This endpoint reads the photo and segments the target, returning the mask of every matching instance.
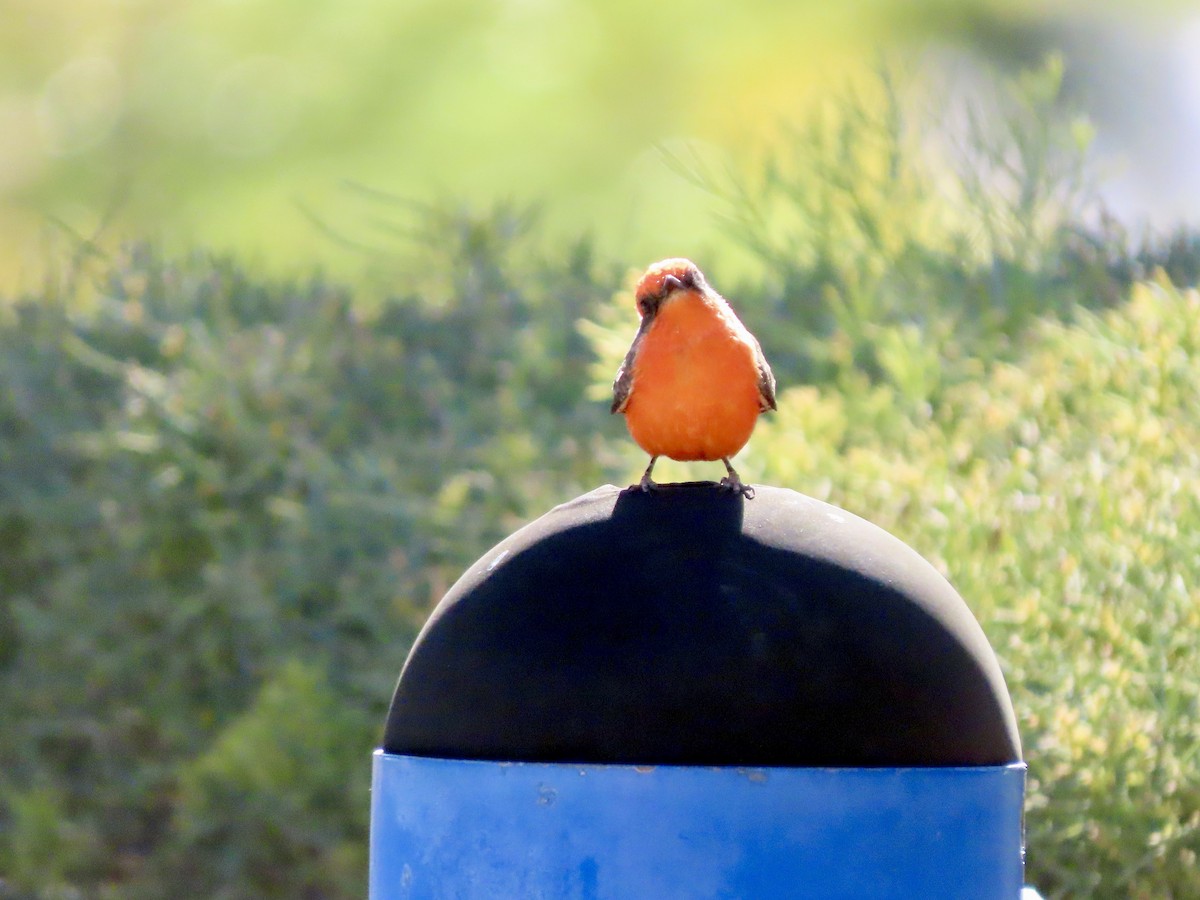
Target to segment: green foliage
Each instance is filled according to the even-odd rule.
[[[289,284],[259,278],[224,258],[165,259],[138,245],[43,294],[0,304],[0,896],[362,896],[369,758],[406,648],[429,609],[467,564],[514,527],[603,480],[632,480],[645,462],[606,408],[610,381],[637,323],[620,266],[597,259],[587,243],[546,242],[532,212],[503,206],[484,213],[376,199],[380,233],[403,230],[408,240],[380,274],[402,290],[370,306],[318,278]],[[765,419],[740,466],[744,474],[832,500],[885,526],[935,561],[975,609],[999,654],[1014,697],[1029,761],[1029,878],[1050,896],[1194,896],[1200,841],[1200,672],[1190,642],[1200,624],[1200,457],[1200,301],[1193,290],[1200,245],[1190,232],[1134,249],[1112,220],[1090,218],[1081,176],[1086,129],[1054,111],[1060,74],[1053,64],[997,96],[1006,117],[985,136],[977,119],[952,178],[927,161],[933,128],[887,79],[797,129],[791,147],[725,195],[733,228],[763,263],[762,282],[739,287],[708,271],[763,340],[781,385],[779,413]],[[970,174],[1017,160],[1011,180]],[[1138,283],[1161,264],[1171,277]]]
[[[223,730],[203,754],[181,766],[168,852],[155,864],[159,869],[146,895],[157,896],[160,884],[185,884],[192,895],[212,897],[294,897],[365,893],[369,767],[364,765],[363,750],[374,739],[375,725],[361,706],[346,705],[327,682],[323,668],[292,660],[264,686],[252,704]]]
[[[980,357],[1004,356],[1012,339],[1037,315],[1069,316],[1075,309],[1117,303],[1133,280],[1167,263],[1172,275],[1186,275],[1183,252],[1172,265],[1170,248],[1150,239],[1138,252],[1098,201],[1088,160],[1093,128],[1062,96],[1062,61],[1053,56],[1041,68],[959,98],[888,69],[859,81],[797,125],[748,173],[722,174],[683,159],[676,168],[710,191],[723,207],[729,236],[743,245],[761,265],[764,278],[727,290],[742,302],[772,361],[783,370],[817,381],[835,380],[849,370],[902,379],[923,399],[938,390],[936,360],[964,350]],[[919,371],[898,372],[897,342],[926,355]]]
[[[368,766],[373,727],[379,728],[406,647],[431,605],[476,555],[522,522],[601,478],[601,424],[616,431],[605,409],[579,403],[589,375],[575,323],[595,296],[610,294],[616,279],[599,271],[582,245],[543,259],[527,217],[500,211],[488,216],[427,214],[409,294],[363,314],[344,292],[317,281],[299,285],[262,283],[226,261],[198,257],[167,263],[140,247],[113,263],[89,300],[26,299],[0,312],[0,439],[0,700],[6,727],[0,730],[0,870],[15,889],[142,884],[149,895],[185,895],[193,881],[226,893],[246,878],[265,879],[262,859],[233,852],[256,826],[245,807],[208,801],[206,791],[234,791],[211,768],[268,732],[283,694],[323,704],[326,690],[362,718],[341,734],[336,764],[347,782]],[[329,801],[344,808],[318,832],[273,835],[276,850],[305,857],[291,881],[261,881],[263,891],[291,897],[305,884],[321,895],[360,896],[361,883],[312,882],[317,869],[347,873],[357,859],[332,821],[361,823],[352,791]],[[285,664],[296,657],[311,662],[329,683],[306,694]],[[288,784],[250,784],[265,810]],[[188,859],[187,881],[156,860]],[[302,737],[283,733],[281,753],[291,753]]]
[[[903,538],[936,563],[976,611],[1001,659],[1015,703],[1030,769],[1027,804],[1029,880],[1049,896],[1193,896],[1200,891],[1200,663],[1192,646],[1200,620],[1200,428],[1193,413],[1200,403],[1200,295],[1164,283],[1136,288],[1131,303],[1102,316],[1081,313],[1073,326],[1044,322],[1035,329],[1019,366],[1000,362],[982,371],[971,360],[957,368],[937,407],[913,414],[892,386],[861,384],[855,392],[796,387],[782,393],[779,416],[759,428],[745,468],[863,515]]]

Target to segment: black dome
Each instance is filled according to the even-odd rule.
[[[606,486],[554,509],[504,540],[469,569],[440,602],[412,648],[395,691],[385,733],[385,752],[464,759],[714,765],[861,766],[1000,765],[1021,759],[1014,714],[995,655],[962,598],[928,563],[896,538],[850,513],[792,491],[761,485],[751,501],[706,483],[664,486],[652,494]]]

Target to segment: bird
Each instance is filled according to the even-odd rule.
[[[743,482],[729,460],[746,445],[760,414],[776,408],[776,381],[759,343],[734,313],[728,302],[709,285],[699,268],[687,258],[670,258],[650,265],[637,283],[634,294],[641,323],[614,380],[611,413],[623,415],[632,438],[652,458],[637,486],[646,493],[659,487],[650,476],[660,455],[681,461],[723,461],[727,474],[719,485],[750,500],[755,490]]]

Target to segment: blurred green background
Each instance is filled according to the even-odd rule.
[[[824,11],[816,4],[646,4],[545,0],[372,3],[297,6],[268,0],[198,4],[177,2],[10,3],[0,40],[7,93],[0,111],[1,188],[11,208],[5,218],[6,268],[37,272],[47,212],[77,235],[152,235],[176,247],[198,242],[281,267],[314,262],[351,274],[362,261],[346,245],[386,246],[386,235],[371,227],[373,208],[347,182],[421,200],[446,195],[484,201],[507,197],[546,200],[550,218],[567,228],[601,231],[613,247],[653,255],[684,234],[701,235],[701,201],[670,178],[654,149],[659,142],[733,140],[736,148],[761,138],[861,51],[895,28],[917,32],[902,6],[873,0]]]
[[[1187,215],[1197,187],[1200,28],[1181,9],[1003,3],[661,4],[550,2],[299,5],[274,2],[5,2],[0,46],[0,897],[360,897],[365,889],[369,761],[404,654],[428,612],[462,570],[513,528],[599,483],[636,481],[645,461],[607,408],[611,378],[636,325],[630,275],[660,256],[691,255],[760,337],[780,383],[780,412],[764,420],[738,465],[744,476],[826,498],[887,528],[929,558],[959,588],[993,642],[1012,691],[1029,764],[1027,877],[1049,897],[1194,897],[1200,894],[1200,416],[1200,235]],[[661,478],[716,478],[710,466],[662,464]]]
[[[86,238],[111,249],[132,236],[175,249],[200,245],[236,254],[276,273],[321,269],[357,279],[366,257],[391,250],[395,236],[364,189],[410,199],[513,199],[544,204],[547,221],[562,232],[592,232],[607,251],[634,259],[661,258],[689,245],[722,246],[707,197],[672,172],[662,153],[685,149],[725,165],[780,140],[780,128],[888,48],[938,45],[1011,63],[1036,62],[1047,49],[1074,48],[1081,61],[1074,75],[1096,70],[1119,85],[1096,92],[1103,99],[1147,83],[1145,67],[1098,41],[1131,34],[1129,18],[1095,4],[871,0],[842,3],[646,4],[581,0],[470,0],[294,6],[274,0],[228,0],[224,2],[4,0],[0,33],[0,283],[34,285],[46,274],[46,249]],[[1164,3],[1136,19],[1150,43],[1173,36],[1171,6]],[[1142,96],[1130,109],[1162,108]],[[1166,76],[1150,89],[1165,98]]]

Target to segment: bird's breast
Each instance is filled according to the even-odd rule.
[[[698,297],[683,297],[667,303],[648,328],[633,364],[633,388],[625,411],[631,434],[646,451],[679,459],[717,459],[735,454],[747,441],[759,413],[758,372],[753,340],[733,314]]]

